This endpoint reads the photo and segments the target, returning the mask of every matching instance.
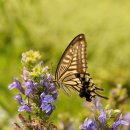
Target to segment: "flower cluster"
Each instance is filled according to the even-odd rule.
[[[51,114],[55,108],[54,101],[57,101],[58,92],[56,87],[54,83],[53,82],[52,75],[50,74],[47,66],[43,67],[43,62],[40,61],[41,56],[40,56],[39,52],[32,50],[22,54],[22,58],[23,70],[22,79],[20,80],[17,79],[19,78],[15,78],[13,83],[9,85],[9,89],[11,90],[15,88],[19,89],[19,93],[13,98],[19,102],[20,106],[18,109],[19,113],[20,112],[26,111],[29,115],[30,113],[31,120],[29,119],[31,124],[32,119],[37,116],[40,120],[46,120]]]
[[[130,112],[129,112],[124,115],[124,119],[128,122],[129,122],[129,125],[130,123]],[[129,126],[126,127],[125,130],[130,130],[130,125]]]
[[[58,126],[59,130],[75,130],[74,121],[73,117],[72,119],[69,113],[65,112],[66,113],[59,114],[58,117],[60,121],[58,124]]]
[[[95,105],[95,109],[93,109],[94,111],[94,117],[90,119],[86,118],[83,125],[80,126],[80,129],[83,130],[119,130],[119,128],[121,125],[125,125],[127,126],[130,124],[127,121],[123,120],[122,115],[120,112],[120,110],[104,110],[102,109],[102,105],[99,100],[97,101],[96,101]]]
[[[110,97],[108,103],[111,108],[116,108],[114,109],[119,108],[124,109],[124,108],[127,103],[128,94],[127,93],[127,89],[121,86],[123,85],[119,84],[118,84],[116,88],[112,88],[110,92],[110,96],[108,97]]]

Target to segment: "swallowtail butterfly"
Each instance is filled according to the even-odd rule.
[[[87,71],[88,65],[87,67],[86,50],[87,45],[84,34],[80,34],[74,38],[70,43],[64,52],[58,64],[56,71],[55,77],[55,81],[58,86],[63,88],[66,93],[69,94],[71,88],[77,91],[78,92],[80,97],[85,97],[87,101],[91,101],[93,97],[98,96],[107,99],[107,97],[105,97],[99,94],[98,91],[103,91],[103,89],[96,87],[96,86],[93,81],[90,75]]]

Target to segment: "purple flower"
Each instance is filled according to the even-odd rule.
[[[56,88],[54,84],[49,82],[48,80],[44,80],[45,92],[46,94],[58,92],[56,90]]]
[[[20,93],[21,91],[24,95],[24,90],[22,86],[21,85],[21,84],[16,77],[15,79],[14,77],[14,82],[7,87],[11,90],[15,88],[18,88],[16,89],[20,90]]]
[[[25,95],[30,96],[28,97],[33,98],[35,96],[33,95],[36,91],[35,87],[32,81],[31,80],[27,80],[29,81],[25,82],[25,87],[26,87],[25,91]]]
[[[41,106],[42,110],[44,110],[48,116],[49,115],[50,115],[55,108],[55,106],[53,106],[49,103],[45,102],[42,102]]]
[[[16,79],[15,78],[13,83],[9,85],[9,89],[17,88],[20,94],[17,94],[14,98],[19,104],[18,111],[24,113],[20,114],[19,113],[19,117],[22,122],[22,126],[20,126],[16,124],[16,128],[26,129],[30,130],[31,129],[37,130],[42,129],[53,129],[55,128],[50,126],[51,123],[49,119],[48,121],[50,115],[56,107],[55,108],[55,104],[54,104],[57,99],[58,93],[57,89],[54,83],[53,82],[53,77],[49,71],[48,70],[48,66],[43,66],[43,62],[39,61],[41,60],[41,56],[38,51],[33,51],[31,50],[22,54],[22,60],[23,68],[21,80]]]
[[[28,88],[34,90],[34,86],[32,81],[30,80],[29,80],[26,82],[25,83],[26,88]]]
[[[120,115],[119,119],[117,121],[116,120],[112,126],[111,130],[118,130],[119,126],[124,125],[128,126],[130,124],[128,122],[122,119],[122,115]]]
[[[54,100],[54,98],[50,95],[46,95],[43,100],[43,102],[52,103]]]
[[[26,88],[25,90],[25,94],[31,98],[33,98],[34,97],[32,89]]]
[[[34,84],[34,88],[37,88],[39,85],[36,81]]]
[[[102,105],[99,98],[98,98],[96,103],[96,107],[97,107],[99,111],[102,111]]]
[[[23,100],[21,95],[19,94],[18,94],[13,98],[16,100],[21,104],[23,104]]]
[[[55,91],[56,89],[55,85],[52,83],[51,83],[48,88],[48,91],[51,92]]]
[[[13,98],[18,101],[21,105],[18,110],[20,112],[24,111],[31,112],[32,110],[31,109],[31,105],[27,105],[23,100],[21,95],[19,94],[18,94]]]
[[[130,112],[125,114],[124,119],[128,121],[129,123],[130,121]]]
[[[57,90],[56,92],[55,90],[52,94],[54,100],[57,100],[58,94]]]
[[[46,91],[47,91],[50,86],[50,82],[48,80],[44,80],[44,84]]]
[[[54,85],[54,84],[50,82],[52,79],[52,78],[51,74],[48,74],[47,79],[45,75],[41,75],[40,82],[41,85],[43,85],[44,90],[43,94],[42,92],[40,96],[41,102],[41,106],[42,110],[46,112],[47,115],[50,115],[53,111],[55,108],[55,106],[51,104],[55,101],[53,100],[57,100],[58,93],[55,86]]]
[[[41,103],[42,101],[41,105],[42,111],[43,109],[46,113],[46,114],[50,115],[55,108],[56,107],[51,104],[54,100],[54,99],[51,95],[47,95],[43,92],[40,97],[41,97]]]
[[[20,107],[19,107],[18,111],[21,112],[23,111],[32,112],[31,106],[29,106],[23,103],[24,104]]]
[[[98,127],[95,120],[93,119],[95,118],[90,119],[86,118],[83,125],[80,126],[80,129],[85,130],[98,130]]]
[[[24,68],[23,73],[23,78],[26,82],[28,75],[29,72],[25,69],[27,68]]]
[[[124,118],[128,123],[129,121],[129,126],[127,126],[125,130],[130,130],[130,112],[128,113],[126,113],[124,117]]]
[[[52,95],[55,101],[57,99],[58,93],[56,89],[56,86],[47,79],[45,80],[44,78],[44,89],[45,87],[44,91],[46,95]]]
[[[49,75],[48,73],[47,78],[50,82],[52,79],[52,75],[50,74]]]
[[[107,111],[103,110],[100,112],[100,116],[98,118],[99,121],[101,126],[105,126],[106,124],[106,112]]]
[[[41,100],[43,100],[46,94],[43,92],[40,96]]]
[[[111,115],[112,111],[113,111],[114,114],[114,110],[103,110],[102,107],[102,103],[101,105],[100,100],[96,100],[98,101],[94,102],[96,109],[96,111],[93,111],[95,116],[95,117],[90,119],[86,118],[83,125],[80,126],[80,129],[85,130],[101,130],[99,129],[104,130],[119,130],[119,128],[121,125],[125,125],[128,126],[129,124],[128,122],[122,119],[122,115],[121,114],[119,118],[118,114],[120,113],[115,113],[115,115]],[[112,116],[113,116],[115,116],[116,121],[114,123],[113,120]],[[110,126],[109,122],[110,124],[110,121],[112,125]],[[100,111],[100,116],[99,114]],[[118,115],[118,119],[117,117]]]

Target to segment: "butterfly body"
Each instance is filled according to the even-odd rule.
[[[94,84],[92,79],[87,71],[87,66],[86,49],[87,45],[84,34],[80,34],[74,38],[68,46],[64,52],[60,60],[56,70],[55,78],[55,82],[56,82],[58,86],[63,88],[65,92],[69,94],[71,88],[77,91],[78,92],[80,97],[85,97],[87,101],[91,101],[93,97],[94,97],[97,95],[101,97],[106,98],[97,93],[96,90],[101,90],[102,92],[102,89],[95,87],[95,84]]]

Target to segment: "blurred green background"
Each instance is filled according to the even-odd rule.
[[[0,0],[0,129],[7,130],[10,123],[10,126],[15,118],[16,118],[15,114],[17,113],[17,103],[13,100],[14,92],[8,91],[8,85],[12,82],[14,77],[20,74],[21,68],[21,54],[29,49],[38,50],[42,53],[45,64],[54,69],[50,70],[54,73],[58,62],[64,50],[73,38],[80,33],[85,33],[88,45],[87,52],[89,71],[97,84],[101,85],[105,89],[105,93],[108,97],[110,90],[118,84],[122,84],[123,86],[127,88],[129,97],[130,99],[130,11],[130,4],[129,0],[105,0],[83,0],[79,1],[73,0],[57,0],[53,1],[45,0]],[[68,97],[61,92],[59,98],[58,106],[56,112],[53,114],[56,119],[58,114],[65,112],[70,113],[71,117],[76,118],[80,115],[80,113],[84,108],[83,104],[84,100],[79,98],[79,96],[74,93],[72,97]],[[130,107],[126,107],[126,111],[130,111]]]

